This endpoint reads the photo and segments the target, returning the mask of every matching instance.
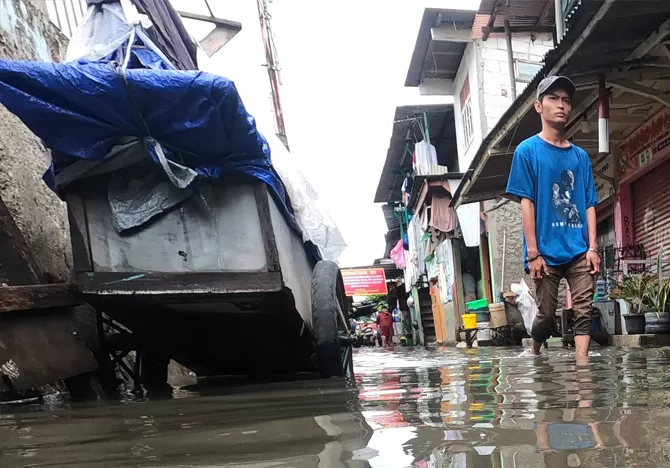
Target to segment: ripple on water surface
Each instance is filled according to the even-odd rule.
[[[422,350],[417,348],[392,351],[365,348],[355,353],[356,377],[354,382],[301,379],[257,385],[201,385],[176,391],[172,399],[139,401],[131,399],[118,402],[0,407],[0,446],[3,467],[89,466],[94,467],[322,467],[504,467],[670,467],[670,349],[630,350],[600,349],[592,353],[587,364],[576,365],[572,351],[552,350],[538,358],[522,355],[520,349],[498,348]]]

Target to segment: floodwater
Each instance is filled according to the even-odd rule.
[[[358,350],[355,355],[356,386],[339,381],[302,380],[258,385],[203,385],[175,391],[172,399],[150,400],[126,399],[122,401],[74,404],[56,400],[39,406],[0,406],[0,466],[5,467],[252,467],[256,468],[465,467],[670,467],[670,349],[627,350],[603,349],[592,351],[589,363],[577,366],[570,351],[550,350],[541,358],[520,355],[520,348],[484,348],[464,350],[450,348],[439,350]]]

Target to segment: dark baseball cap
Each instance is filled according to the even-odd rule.
[[[573,82],[568,78],[564,76],[548,76],[541,81],[537,88],[536,97],[539,100],[542,95],[545,94],[552,89],[556,89],[558,88],[563,89],[568,92],[568,93],[572,99],[576,91],[576,88]]]

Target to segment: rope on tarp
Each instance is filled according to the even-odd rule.
[[[137,36],[149,49],[158,54],[161,59],[174,68],[170,62],[144,33],[141,29],[141,25],[135,24],[128,39],[128,43],[122,64],[118,69],[136,120],[143,128],[145,136],[141,137],[142,142],[147,154],[151,155],[151,150],[154,151],[160,165],[170,181],[176,186],[181,189],[188,187],[198,175],[197,172],[192,169],[172,161],[167,158],[162,144],[157,140],[151,136],[150,130],[138,106],[133,98],[126,72],[129,64],[133,46]],[[179,175],[175,174],[171,166],[174,166]]]

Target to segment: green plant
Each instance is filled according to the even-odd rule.
[[[656,274],[654,278],[652,275],[647,275],[650,279],[646,289],[645,299],[644,302],[658,317],[663,313],[668,312],[668,308],[670,297],[670,281],[663,279],[663,269],[662,265],[663,249],[662,244],[658,252],[656,262]]]
[[[374,304],[373,309],[378,312],[381,311],[383,307],[388,307],[388,295],[373,295],[366,298],[367,302]]]
[[[617,291],[614,292],[613,297],[617,297],[623,299],[629,306],[630,314],[643,314],[647,305],[648,293],[647,289],[654,280],[652,275],[648,274],[630,275],[624,276],[617,286]]]

